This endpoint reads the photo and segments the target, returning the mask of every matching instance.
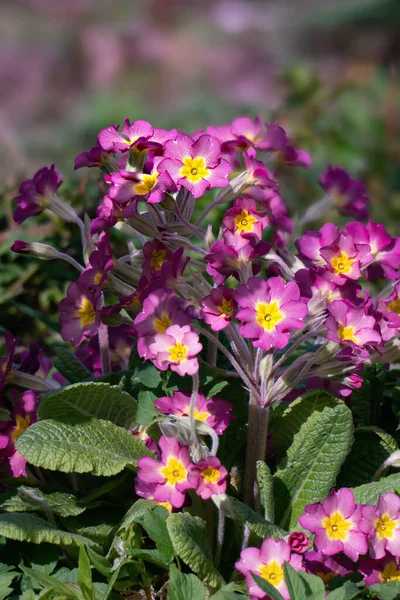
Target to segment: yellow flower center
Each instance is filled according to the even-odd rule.
[[[327,535],[329,539],[339,540],[343,541],[347,539],[348,531],[351,526],[351,521],[344,519],[343,515],[338,511],[322,521],[323,526],[326,530]]]
[[[168,485],[174,486],[178,483],[186,479],[187,475],[186,469],[181,461],[175,457],[169,457],[166,465],[160,469],[161,474],[166,478]]]
[[[177,342],[175,346],[171,346],[168,350],[168,351],[170,355],[170,361],[173,362],[182,362],[186,357],[188,353],[188,348],[181,343],[182,342]]]
[[[235,224],[236,228],[239,233],[246,232],[252,232],[254,228],[254,224],[257,223],[257,219],[251,215],[245,210],[243,209],[241,213],[235,217]]]
[[[280,312],[278,303],[275,301],[273,301],[268,304],[259,301],[256,305],[256,320],[257,324],[264,328],[265,330],[270,331],[274,329],[278,323],[284,319],[284,315]]]
[[[331,265],[336,275],[345,274],[350,273],[353,263],[355,262],[354,259],[349,258],[346,253],[342,251],[339,256],[335,257],[331,259]]]
[[[345,326],[342,324],[340,324],[338,330],[338,337],[343,341],[353,341],[351,342],[357,343],[357,341],[354,335],[354,328],[350,326]]]
[[[400,317],[400,298],[397,298],[389,303],[388,308],[390,312],[396,312]]]
[[[233,310],[233,308],[231,300],[227,299],[224,298],[221,305],[217,307],[221,314],[221,316],[227,316],[232,314]]]
[[[159,270],[160,270],[165,260],[166,255],[166,251],[162,249],[160,250],[154,250],[151,257],[151,267],[158,271]]]
[[[260,567],[259,572],[262,578],[264,579],[277,588],[281,584],[284,578],[284,574],[283,570],[276,560]]]
[[[397,521],[390,518],[389,514],[385,512],[380,518],[375,521],[375,526],[376,532],[379,538],[391,539],[394,535],[394,531],[397,525]]]
[[[327,584],[332,578],[336,576],[336,575],[333,571],[329,572],[324,572],[320,571],[322,572],[317,572],[316,575],[322,579],[325,584]]]
[[[156,503],[160,506],[162,506],[167,509],[167,510],[170,514],[172,511],[172,506],[170,502],[166,501],[167,502],[158,502]]]
[[[190,183],[196,183],[208,176],[210,172],[206,167],[205,159],[202,157],[193,158],[189,157],[183,157],[183,166],[179,172],[180,177],[186,178]]]
[[[205,422],[207,419],[212,414],[206,411],[200,412],[196,407],[194,410],[194,418],[197,420]],[[184,410],[184,415],[189,416],[190,410],[190,405],[187,405]]]
[[[400,580],[400,569],[399,571],[396,564],[393,560],[385,566],[384,570],[380,573],[379,577],[382,583],[387,583],[394,580]]]
[[[154,172],[152,175],[144,174],[141,177],[141,182],[133,186],[134,192],[139,195],[145,195],[151,192],[157,182],[158,176],[158,172]]]
[[[18,437],[30,426],[30,418],[31,417],[27,416],[25,418],[17,414],[16,419],[16,426],[11,435],[11,439],[12,439],[14,443]]]
[[[97,285],[99,285],[101,281],[102,277],[102,272],[101,274],[100,272],[96,274],[94,278],[94,283]]]
[[[214,484],[217,483],[220,475],[220,473],[218,469],[211,467],[207,467],[201,471],[201,475],[203,478],[205,483],[210,483]]]
[[[94,309],[93,305],[88,299],[84,298],[82,302],[81,307],[78,309],[77,314],[80,318],[81,327],[92,324],[96,318],[96,313]]]
[[[162,313],[162,315],[160,319],[155,319],[153,322],[155,328],[158,333],[163,334],[164,334],[169,326],[173,324],[171,320],[166,313]]]

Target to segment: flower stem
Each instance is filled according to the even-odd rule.
[[[249,404],[248,427],[246,455],[244,483],[244,502],[249,506],[260,510],[260,501],[259,490],[256,478],[256,464],[258,460],[264,460],[266,452],[268,424],[269,411],[269,407],[264,407],[259,404],[253,394],[250,392]]]
[[[225,525],[225,516],[221,507],[218,507],[218,518],[217,539],[217,543],[215,555],[215,564],[218,569],[220,563],[223,544],[224,539]]]
[[[98,334],[100,353],[102,368],[102,374],[105,375],[111,372],[111,363],[109,345],[108,328],[103,322],[99,328]]]

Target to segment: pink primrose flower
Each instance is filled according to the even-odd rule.
[[[77,155],[74,162],[74,170],[76,170],[85,167],[90,167],[88,168],[96,167],[100,168],[106,166],[111,155],[98,145],[95,145],[91,150],[87,152],[83,152]]]
[[[101,321],[100,313],[102,302],[102,291],[100,285],[88,285],[82,275],[77,281],[70,284],[67,289],[67,297],[60,301],[60,315],[59,319],[61,326],[61,332],[62,338],[66,341],[71,341],[74,346],[79,346],[82,341],[97,334]]]
[[[204,322],[211,326],[212,331],[219,331],[227,327],[235,313],[235,311],[237,304],[234,298],[234,290],[223,286],[219,286],[213,289],[209,295],[203,298],[202,302]]]
[[[342,555],[334,556],[325,556],[323,552],[317,552],[313,550],[308,552],[304,555],[303,562],[306,571],[320,577],[326,585],[333,577],[341,576],[345,576],[355,571],[355,564],[346,556]]]
[[[17,207],[14,212],[14,221],[21,225],[27,218],[41,214],[45,208],[50,206],[56,193],[62,182],[62,177],[55,169],[55,165],[53,164],[49,167],[44,167],[37,171],[32,179],[24,180],[19,186],[19,195],[13,198],[17,202]]]
[[[400,499],[395,493],[389,492],[383,496],[381,495],[376,506],[366,505],[362,507],[362,519],[360,523],[360,528],[369,538],[369,548],[370,556],[374,559],[380,559],[384,557],[386,551],[391,553],[393,556],[400,557]]]
[[[223,224],[233,233],[236,235],[245,236],[254,236],[260,239],[262,238],[263,229],[268,226],[269,220],[266,212],[257,211],[256,202],[250,198],[237,198],[234,202],[234,206],[227,211],[223,220]]]
[[[367,314],[364,308],[352,308],[346,301],[340,300],[335,300],[330,304],[328,308],[330,316],[326,322],[327,330],[327,338],[337,343],[344,344],[349,344],[353,347],[362,347],[368,344],[379,344],[381,341],[381,335],[374,329],[376,322],[375,318]]]
[[[169,367],[180,375],[192,375],[196,373],[199,367],[198,360],[196,355],[202,350],[202,345],[199,341],[198,335],[193,331],[189,325],[180,326],[178,325],[171,325],[166,330],[164,334],[160,333],[155,335],[154,342],[149,345],[149,350],[153,361],[157,368],[161,370],[165,370]]]
[[[177,188],[170,176],[166,171],[160,174],[157,169],[162,158],[158,157],[154,159],[152,169],[147,173],[141,173],[122,170],[107,177],[107,181],[111,184],[109,195],[114,201],[120,204],[124,204],[133,200],[144,200],[149,203],[159,203],[164,200],[166,192],[175,192]]]
[[[335,225],[331,223],[327,223],[318,231],[306,231],[303,236],[295,241],[295,245],[299,253],[299,257],[306,265],[319,266],[324,266],[325,262],[321,254],[321,248],[332,245],[338,237],[339,233],[339,228]]]
[[[362,220],[367,220],[368,216],[368,204],[370,200],[366,194],[365,185],[360,181],[355,179],[351,179],[348,173],[343,168],[328,165],[327,169],[321,175],[319,181],[322,188],[330,195],[332,202],[340,214]]]
[[[343,285],[347,279],[357,280],[361,278],[361,268],[366,265],[372,262],[373,258],[371,254],[369,245],[365,244],[356,244],[352,236],[349,233],[341,232],[333,244],[325,247],[321,248],[320,252],[327,265],[330,278],[339,285]]]
[[[288,543],[291,549],[291,551],[295,552],[299,554],[303,554],[308,549],[310,545],[310,541],[307,535],[303,532],[299,531],[295,531],[290,534],[288,539]]]
[[[161,129],[153,128],[151,124],[143,120],[138,120],[130,123],[129,119],[125,119],[120,134],[118,125],[112,125],[102,130],[99,134],[98,139],[98,143],[102,148],[108,152],[119,153],[130,150],[134,150],[138,152],[145,152],[149,151],[158,152],[162,152],[163,146],[167,140],[174,139],[176,135],[176,130],[167,131]]]
[[[395,557],[388,553],[386,553],[380,560],[374,560],[370,558],[366,558],[361,560],[358,566],[359,572],[363,575],[366,586],[370,586],[376,584],[384,584],[396,580],[400,581],[400,566],[398,558]]]
[[[225,493],[226,491],[226,480],[228,473],[225,467],[222,466],[218,458],[214,456],[209,456],[209,457],[202,459],[195,464],[188,477],[189,481],[192,483],[197,495],[198,495],[204,500],[210,499],[213,495]]]

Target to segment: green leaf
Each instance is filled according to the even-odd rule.
[[[285,562],[283,566],[285,582],[287,586],[289,594],[291,600],[306,600],[306,587],[304,582],[302,579],[292,566],[286,562]]]
[[[79,515],[87,509],[84,505],[79,505],[77,498],[70,493],[57,492],[46,494],[41,490],[37,488],[32,488],[25,486],[20,486],[19,488],[7,490],[0,495],[0,510],[7,512],[18,512],[41,511],[46,512],[46,506],[54,513],[63,517]]]
[[[0,535],[13,540],[31,542],[36,544],[45,543],[60,545],[69,545],[88,544],[96,547],[97,545],[89,539],[82,536],[58,529],[58,528],[36,515],[21,513],[10,513],[6,514],[0,514]]]
[[[92,376],[92,374],[81,362],[76,356],[64,348],[62,347],[55,347],[55,352],[56,356],[53,361],[55,367],[71,384],[80,382]]]
[[[128,429],[134,425],[135,421],[137,404],[130,394],[122,391],[119,386],[112,386],[107,383],[84,382],[58,389],[46,395],[39,404],[38,415],[40,419],[54,419],[62,421],[75,415],[89,418],[94,417],[108,421]]]
[[[230,383],[224,380],[219,382],[218,382],[211,387],[206,396],[207,400],[214,397],[218,394]]]
[[[94,566],[97,571],[106,577],[110,577],[112,573],[112,565],[108,559],[94,551],[89,545],[86,549],[92,565]]]
[[[361,388],[353,392],[351,398],[351,407],[354,414],[356,424],[361,427],[378,424],[387,373],[386,365],[380,364],[368,365],[363,371],[362,376],[364,380]]]
[[[263,461],[257,461],[256,465],[257,473],[257,480],[260,492],[260,500],[265,512],[265,518],[273,523],[274,521],[274,508],[273,485],[273,479],[272,474],[267,464]]]
[[[212,556],[206,524],[203,520],[198,517],[194,517],[188,513],[172,513],[167,520],[167,527],[174,550],[179,557],[203,580],[211,586],[216,587],[224,584],[223,578],[213,565]]]
[[[138,397],[138,402],[137,413],[136,417],[138,425],[149,425],[153,421],[157,414],[154,403],[158,396],[152,392],[147,390],[139,392]]]
[[[378,597],[382,600],[397,600],[400,596],[400,581],[392,581],[385,584],[376,584],[369,587],[369,589],[376,593]]]
[[[297,434],[302,426],[313,413],[320,412],[327,406],[336,406],[338,401],[331,393],[323,389],[315,389],[304,393],[285,408],[282,413],[279,411],[278,418],[272,420],[272,433],[274,448],[276,455],[279,459],[285,455],[288,449],[293,442],[295,434]]]
[[[274,600],[284,600],[282,596],[275,586],[274,586],[264,579],[258,575],[252,574],[252,576],[254,580],[257,584],[260,589],[265,592]]]
[[[351,410],[341,401],[336,401],[335,405],[328,405],[310,415],[294,436],[292,444],[288,450],[287,457],[283,460],[274,476],[275,506],[278,513],[277,519],[281,526],[290,529],[297,526],[299,516],[304,513],[304,507],[308,504],[319,501],[326,497],[330,490],[334,485],[341,466],[350,449],[353,436],[353,424]]]
[[[147,448],[144,442],[129,432],[107,421],[93,419],[83,420],[73,419],[62,422],[49,419],[35,423],[19,436],[16,442],[16,448],[30,463],[43,468],[65,472],[74,472],[81,473],[90,472],[94,475],[112,476],[118,473],[127,465],[135,465],[138,459],[152,454]]]
[[[143,518],[137,520],[144,528],[151,539],[155,542],[160,553],[166,563],[171,563],[174,558],[174,551],[169,534],[167,529],[166,522],[169,513],[163,506],[156,506],[144,514]]]
[[[216,593],[211,596],[209,600],[237,600],[244,599],[243,594],[236,593],[234,590],[236,584],[233,582],[219,589]]]
[[[396,442],[392,436],[381,429],[372,427],[363,427],[355,430],[354,435],[354,442],[350,453],[343,464],[337,482],[337,487],[347,487],[369,483],[378,469],[383,463],[397,448]]]
[[[325,587],[323,582],[321,578],[315,575],[313,575],[304,571],[298,571],[298,575],[300,576],[304,583],[306,590],[308,598],[310,597],[314,600],[324,600],[325,594]]]
[[[9,594],[12,590],[10,586],[13,580],[21,574],[16,571],[11,571],[14,567],[0,562],[0,600],[4,600]]]
[[[80,598],[82,597],[78,590],[71,586],[69,586],[62,582],[57,580],[54,576],[49,576],[42,573],[36,570],[24,566],[20,566],[21,570],[28,576],[37,582],[46,589],[47,588],[52,588],[54,592],[58,595],[68,599],[73,598]]]
[[[162,381],[160,373],[158,369],[154,365],[150,364],[143,363],[136,366],[134,373],[131,379],[133,385],[141,384],[148,388],[156,388],[160,385]]]
[[[400,493],[400,473],[397,473],[383,478],[378,481],[352,488],[351,489],[354,494],[356,503],[365,504],[374,504],[377,502],[379,495],[390,491],[391,492]]]
[[[78,584],[82,593],[84,600],[94,600],[95,595],[94,592],[92,578],[90,561],[84,547],[81,544],[79,551],[78,578]]]
[[[157,505],[154,501],[142,499],[139,499],[130,507],[117,529],[118,532],[131,526],[132,523],[137,522],[143,517],[146,513]]]
[[[287,533],[286,531],[266,520],[248,506],[235,498],[230,497],[229,500],[234,513],[237,519],[244,524],[254,533],[261,538],[272,537],[275,539],[282,539]]]
[[[351,600],[359,594],[360,590],[355,583],[350,581],[346,581],[346,583],[341,587],[334,590],[327,595],[326,600]]]
[[[204,600],[205,596],[207,590],[199,578],[192,574],[185,574],[180,572],[174,564],[170,568],[170,574],[168,586],[168,596],[170,600],[190,600],[188,599]]]

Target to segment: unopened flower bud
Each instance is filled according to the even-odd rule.
[[[295,531],[290,534],[288,539],[288,543],[292,551],[297,553],[302,554],[307,550],[310,544],[310,541],[307,535],[303,532],[299,531]]]
[[[262,380],[268,380],[271,373],[272,368],[273,364],[273,358],[271,354],[267,354],[260,362],[259,369],[260,376]]]
[[[12,251],[17,253],[24,254],[32,255],[44,260],[52,260],[58,258],[60,253],[54,248],[46,244],[39,243],[35,242],[27,242],[20,240],[16,240],[13,244],[11,248]]]
[[[207,226],[206,234],[205,232],[204,241],[205,247],[209,252],[212,245],[216,240],[212,230],[212,223]]]

